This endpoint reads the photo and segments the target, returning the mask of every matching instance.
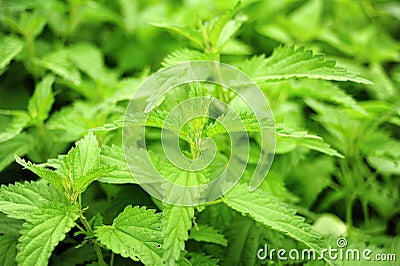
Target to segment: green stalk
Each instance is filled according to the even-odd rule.
[[[110,266],[113,266],[114,264],[114,256],[115,256],[114,252],[111,252]]]
[[[107,265],[104,260],[101,250],[101,248],[97,240],[93,240],[95,251],[97,255],[99,264],[102,265]],[[86,229],[89,234],[94,234],[94,232],[86,218],[83,214],[82,208],[81,210],[80,208],[79,215],[80,220]]]
[[[79,218],[85,228],[87,233],[91,235],[95,234],[90,224],[87,220],[83,213],[84,212],[81,205],[81,195],[78,196],[79,214]],[[106,266],[107,264],[104,260],[102,253],[101,248],[97,240],[93,240],[94,248],[98,259],[98,263],[103,266]]]
[[[353,227],[353,219],[352,212],[354,201],[354,194],[351,194],[349,198],[346,207],[346,221],[351,229],[352,225]]]

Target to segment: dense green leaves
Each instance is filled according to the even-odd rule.
[[[322,247],[318,236],[310,230],[312,229],[308,224],[304,223],[304,218],[295,215],[295,211],[278,202],[277,199],[267,193],[257,190],[253,192],[249,193],[247,187],[240,183],[224,196],[224,201],[227,205],[265,225],[281,232],[303,243],[317,252],[321,254]]]
[[[288,1],[269,0],[251,1],[167,1],[123,0],[113,1],[1,0],[0,9],[0,265],[127,265],[138,263],[149,265],[267,265],[297,264],[314,265],[315,261],[299,260],[283,261],[276,257],[257,258],[258,251],[268,245],[268,250],[313,248],[318,252],[330,245],[335,248],[337,237],[346,237],[349,248],[369,248],[375,253],[396,254],[399,244],[397,220],[400,213],[400,142],[397,128],[400,124],[400,95],[399,4],[395,1],[363,0],[324,1],[320,0]],[[143,82],[160,68],[197,60],[212,60],[234,66],[252,78],[266,98],[272,111],[259,121],[248,104],[238,95],[215,83],[220,78],[218,71],[205,82],[178,85],[163,95],[155,87],[153,92],[146,91],[137,107],[154,104],[156,108],[149,112],[126,113],[127,104]],[[161,187],[165,202],[195,201],[205,190],[200,186],[222,175],[232,156],[230,133],[245,132],[249,137],[249,156],[240,181],[224,196],[198,206],[174,206],[155,198],[137,183],[144,180],[151,182],[161,176],[174,184],[198,188],[191,190],[181,190],[167,183]],[[211,150],[210,141],[216,144],[215,159],[203,170],[182,169],[182,165],[166,156],[164,144],[160,137],[163,128],[179,136],[178,159],[195,159]],[[248,185],[264,151],[260,134],[262,130],[275,133],[274,161],[265,179],[253,193],[248,190]],[[228,110],[221,104],[209,105],[201,100],[172,115],[171,110],[179,104],[200,96],[213,97],[233,108]],[[146,146],[142,144],[137,131],[127,144],[120,136],[130,126],[146,129]],[[235,84],[245,90],[249,84],[234,79]],[[187,120],[190,115],[200,111],[202,116]],[[243,146],[232,155],[242,155]]]
[[[203,50],[207,56],[210,54],[215,56],[217,53],[221,53],[224,46],[228,41],[236,32],[242,24],[242,19],[233,19],[240,6],[240,1],[235,6],[230,9],[220,16],[214,19],[209,21],[204,25],[200,21],[198,28],[194,29],[190,27],[166,24],[162,23],[153,23],[153,25],[169,30],[176,33],[189,40],[195,48]],[[198,53],[196,58],[191,58],[197,53],[188,50],[184,51],[185,57],[189,57],[188,59],[194,60],[208,58],[206,57],[201,58]],[[167,59],[166,65],[171,61],[171,59]],[[176,55],[172,56],[176,58]]]

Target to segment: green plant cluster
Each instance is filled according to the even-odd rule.
[[[257,258],[257,251],[266,244],[271,248],[312,248],[320,255],[323,249],[335,245],[337,237],[346,237],[349,248],[370,249],[375,253],[396,254],[399,262],[400,238],[400,130],[400,4],[396,1],[368,0],[244,1],[240,3],[233,1],[51,0],[0,0],[0,207],[0,265],[136,265],[283,265],[292,264],[315,265],[365,265],[358,261],[300,261]],[[125,162],[121,135],[125,110],[130,98],[144,80],[158,69],[190,60],[215,60],[235,66],[254,80],[268,99],[276,124],[276,155],[268,176],[255,191],[249,192],[248,185],[260,151],[256,119],[229,91],[213,86],[193,86],[160,102],[157,111],[150,113],[145,125],[155,131],[165,126],[166,113],[177,101],[200,95],[210,95],[237,108],[251,138],[249,163],[239,183],[220,199],[200,206],[189,207],[168,205],[151,197],[136,182]],[[229,155],[225,129],[220,125],[230,119],[229,112],[213,121],[206,119],[194,120],[180,132],[185,155],[195,158],[201,153],[195,139],[200,136],[216,140],[219,156],[212,169],[223,168]],[[159,139],[151,134],[148,148],[155,164],[171,181],[192,186],[213,178],[213,172],[207,169],[195,174],[177,168],[160,155]],[[133,122],[142,123],[143,112],[132,117]]]

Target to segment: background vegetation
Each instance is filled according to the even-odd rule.
[[[239,6],[236,1],[68,0],[0,0],[0,165],[0,225],[0,265],[46,265],[48,261],[53,265],[129,265],[137,263],[155,265],[159,263],[204,265],[317,264],[317,262],[300,262],[256,259],[257,250],[267,244],[271,248],[322,248],[336,243],[337,236],[346,236],[349,248],[371,248],[375,252],[399,254],[400,180],[400,97],[400,20],[400,4],[396,1],[372,0],[243,1]],[[197,59],[216,60],[236,66],[255,80],[269,100],[277,125],[277,153],[270,173],[259,189],[252,193],[247,192],[248,172],[237,187],[221,200],[206,206],[191,208],[166,206],[154,200],[137,185],[127,170],[121,148],[121,129],[115,121],[122,119],[127,103],[142,81],[160,68],[184,61]],[[364,265],[365,262],[337,262],[343,265]]]

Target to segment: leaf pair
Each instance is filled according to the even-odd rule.
[[[204,25],[199,21],[198,30],[187,26],[181,26],[158,23],[153,23],[154,26],[161,27],[176,33],[189,40],[193,46],[201,50],[210,55],[219,55],[224,47],[241,26],[243,22],[244,18],[238,18],[232,19],[241,6],[239,1],[234,7],[227,11],[219,17],[206,22]],[[201,59],[205,59],[204,55],[196,52],[195,51],[186,50],[185,54],[190,51],[191,55],[198,57]],[[164,64],[169,64],[168,61]]]
[[[23,166],[49,182],[61,192],[65,194],[72,202],[76,201],[79,195],[85,191],[89,184],[101,176],[106,174],[112,170],[110,166],[105,166],[100,163],[100,152],[101,150],[94,134],[90,132],[87,136],[77,142],[75,147],[70,150],[67,155],[61,156],[57,159],[51,161],[50,165],[56,169],[54,170],[27,162],[17,156],[16,157],[17,162]]]

